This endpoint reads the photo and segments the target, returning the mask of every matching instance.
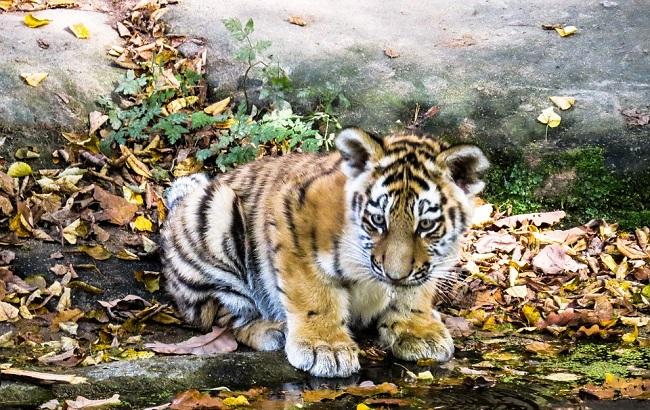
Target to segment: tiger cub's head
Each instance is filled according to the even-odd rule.
[[[489,167],[489,162],[478,147],[469,145],[451,147],[433,138],[410,135],[389,136],[382,139],[371,135],[357,128],[347,128],[337,136],[336,145],[343,158],[342,168],[347,177],[346,194],[349,217],[358,236],[353,247],[356,251],[355,260],[365,265],[376,279],[398,286],[416,286],[433,279],[446,276],[446,269],[455,263],[460,238],[470,221],[472,210],[472,198],[485,187],[479,176]]]

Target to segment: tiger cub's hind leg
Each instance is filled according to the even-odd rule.
[[[243,326],[233,329],[233,333],[238,342],[242,343],[258,351],[274,351],[284,348],[285,342],[285,324],[282,322],[271,321],[262,319],[258,319],[250,322]]]

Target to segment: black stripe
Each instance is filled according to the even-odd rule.
[[[246,228],[242,211],[238,197],[235,195],[232,206],[233,210],[230,234],[233,240],[235,246],[236,258],[237,262],[243,271],[246,258]]]
[[[202,233],[198,244],[193,238],[193,234],[189,225],[182,214],[181,217],[181,223],[183,231],[183,235],[188,239],[194,248],[201,249],[208,260],[206,260],[198,255],[200,261],[213,266],[238,278],[239,278],[241,273],[227,261],[225,261],[213,255],[207,247],[206,234]],[[173,232],[174,244],[174,248],[178,249],[180,245],[179,244],[179,240]],[[200,229],[199,232],[203,232]],[[202,272],[199,268],[198,270]]]
[[[336,172],[340,169],[340,165],[343,160],[342,158],[339,158],[330,168],[321,173],[317,175],[313,175],[303,182],[298,189],[298,201],[299,207],[303,207],[305,205],[307,193],[312,184],[318,179],[324,177],[328,176]]]
[[[209,281],[201,283],[193,280],[190,280],[178,274],[174,276],[180,283],[193,290],[205,292],[210,291],[218,291],[231,293],[248,300],[255,306],[254,300],[248,296],[236,290],[232,289],[232,286],[213,277],[206,274],[197,260],[190,255],[186,254],[178,242],[179,238],[174,234],[172,238],[174,242],[174,248],[178,256],[186,263],[198,272],[202,274],[204,279],[208,277]],[[224,269],[218,267],[219,271]]]
[[[293,246],[295,250],[298,255],[304,255],[304,251],[300,247],[298,235],[294,219],[292,203],[292,192],[288,192],[284,199],[284,207],[283,212],[289,229],[292,235]]]
[[[333,239],[333,264],[334,272],[339,276],[343,276],[343,272],[341,267],[340,254],[340,239],[338,236]]]

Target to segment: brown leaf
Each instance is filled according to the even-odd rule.
[[[391,48],[385,48],[383,51],[386,56],[392,59],[397,58],[401,55],[398,52]]]
[[[172,401],[169,408],[173,410],[186,410],[209,409],[227,409],[228,407],[219,398],[213,397],[206,393],[202,393],[197,390],[188,390],[177,395]]]
[[[345,392],[355,396],[359,396],[364,397],[374,396],[380,394],[385,394],[394,395],[398,393],[399,389],[396,385],[392,383],[385,382],[378,385],[362,386],[352,386],[345,389]]]
[[[288,22],[292,24],[297,25],[302,27],[307,25],[307,22],[302,17],[298,16],[291,16],[288,18]]]
[[[146,344],[146,347],[158,353],[173,354],[180,354],[203,355],[224,352],[231,352],[237,349],[237,342],[229,331],[223,328],[214,327],[210,333],[200,336],[193,337],[183,342],[174,344],[167,344],[158,342]]]
[[[102,399],[94,400],[88,399],[82,396],[77,396],[75,400],[64,400],[68,410],[83,410],[104,408],[114,406],[120,405],[119,394],[114,394],[113,396],[107,399]]]
[[[89,135],[92,135],[96,131],[108,120],[108,116],[98,111],[93,111],[89,113]]]
[[[588,268],[585,264],[578,263],[569,256],[561,245],[552,244],[544,247],[539,254],[534,257],[532,263],[535,268],[547,274],[557,274],[566,271],[576,272],[577,270]]]
[[[488,232],[488,234],[482,237],[474,244],[475,248],[478,253],[489,253],[498,250],[506,252],[512,252],[518,243],[515,237],[505,232]]]
[[[650,112],[632,108],[632,109],[621,110],[621,114],[624,116],[625,122],[628,126],[636,126],[641,127],[646,125],[650,123]]]
[[[540,226],[544,224],[552,225],[556,223],[566,216],[565,211],[553,211],[555,212],[536,213],[516,215],[497,220],[494,224],[499,227],[503,227],[505,226],[513,228],[518,224],[522,224],[523,222],[527,221],[537,226]]]
[[[312,403],[324,401],[334,400],[339,397],[346,394],[346,392],[338,390],[324,389],[320,389],[318,390],[307,390],[303,392],[303,401],[307,403]]]
[[[125,199],[123,197],[112,194],[105,190],[95,185],[93,196],[95,200],[99,201],[103,210],[102,214],[96,219],[105,219],[114,224],[119,225],[127,225],[133,218],[138,209],[138,206],[129,202]]]

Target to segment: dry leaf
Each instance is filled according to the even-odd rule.
[[[140,215],[136,217],[136,218],[130,225],[133,230],[137,232],[153,232],[153,225],[152,221],[145,216],[141,215]]]
[[[124,225],[130,222],[133,218],[138,209],[138,206],[131,203],[119,196],[112,194],[105,190],[95,185],[93,196],[95,200],[99,201],[103,210],[101,219],[105,219],[114,224],[119,225]]]
[[[170,101],[166,106],[167,111],[169,114],[173,114],[186,107],[188,107],[194,104],[198,101],[198,97],[194,96],[189,96],[187,97],[180,98]]]
[[[206,393],[202,393],[197,390],[188,390],[175,396],[168,409],[175,410],[191,410],[202,409],[206,410],[211,409],[227,409],[228,407],[219,398],[213,397]]]
[[[555,212],[536,213],[516,215],[497,220],[494,224],[498,227],[503,227],[507,226],[512,228],[516,227],[518,223],[523,223],[527,221],[537,226],[540,226],[544,224],[552,225],[556,223],[566,216],[565,211],[553,211]]]
[[[382,51],[384,51],[384,55],[392,59],[397,58],[401,55],[398,52],[391,48],[386,48]]]
[[[27,379],[25,380],[38,382],[46,384],[59,383],[79,384],[88,382],[86,378],[68,374],[57,374],[24,370],[13,368],[9,368],[0,370],[0,374],[8,378]]]
[[[237,343],[231,333],[223,328],[214,327],[210,333],[200,336],[193,337],[183,342],[174,344],[167,344],[158,342],[146,344],[146,347],[158,353],[173,354],[181,354],[202,355],[225,352],[231,352],[237,349]]]
[[[79,39],[88,39],[90,35],[90,33],[87,27],[82,23],[79,23],[71,25],[70,24],[69,28],[74,35]]]
[[[52,21],[51,19],[43,18],[35,16],[31,13],[25,15],[24,20],[23,20],[25,25],[31,28],[34,28],[43,26],[48,24]]]
[[[65,400],[67,410],[86,410],[104,408],[108,407],[115,406],[122,404],[119,398],[119,394],[114,394],[113,396],[107,399],[102,399],[94,400],[88,399],[82,396],[77,396],[75,400]]]
[[[98,111],[93,111],[89,113],[89,135],[92,134],[100,128],[108,119],[108,115],[105,115]]]
[[[22,177],[26,176],[31,175],[32,171],[31,166],[24,162],[13,162],[10,166],[6,174],[11,177]]]
[[[573,26],[567,26],[563,27],[556,27],[554,28],[557,33],[562,37],[565,37],[573,34],[577,32],[577,27]]]
[[[21,73],[20,76],[24,79],[27,84],[33,87],[35,87],[39,85],[48,75],[47,73],[43,72],[38,72],[36,73]]]
[[[548,380],[562,382],[567,382],[576,381],[580,379],[580,376],[570,373],[553,373],[543,376],[543,378]]]
[[[295,25],[302,26],[300,27],[306,26],[307,23],[306,22],[302,17],[296,16],[291,16],[288,18],[288,22]]]
[[[102,245],[99,244],[94,246],[80,245],[77,249],[78,251],[86,253],[89,256],[96,260],[107,260],[113,255]]]
[[[499,250],[506,252],[512,252],[518,243],[515,237],[505,232],[488,232],[488,234],[482,237],[474,244],[477,253],[487,253]]]
[[[204,112],[210,115],[216,115],[220,114],[227,108],[230,103],[231,99],[232,98],[228,97],[224,99],[214,103],[210,105],[203,109]]]
[[[553,106],[543,110],[541,114],[536,118],[540,123],[545,124],[549,127],[553,128],[558,127],[561,121],[561,117],[554,111]]]
[[[577,270],[588,268],[585,264],[578,263],[569,256],[561,245],[553,244],[545,246],[534,258],[532,262],[533,266],[546,274],[557,274],[566,271],[576,272]]]
[[[561,96],[552,96],[550,97],[549,97],[552,102],[562,110],[567,110],[571,108],[575,103],[576,102],[575,98],[571,97]]]

